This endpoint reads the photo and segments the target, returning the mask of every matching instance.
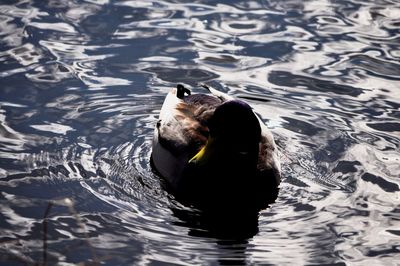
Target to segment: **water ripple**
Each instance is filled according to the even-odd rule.
[[[0,4],[0,223],[2,234],[0,241],[0,260],[8,264],[46,264],[98,262],[110,265],[140,265],[169,263],[182,265],[313,264],[342,264],[395,265],[398,259],[400,177],[399,134],[400,96],[398,92],[400,47],[400,8],[398,2],[389,0],[373,1],[208,1],[204,2],[160,1],[119,1],[43,2],[23,0]],[[276,137],[283,167],[283,179],[277,201],[240,229],[247,234],[229,238],[212,230],[213,223],[197,211],[179,203],[167,192],[162,179],[153,172],[149,161],[154,128],[165,94],[179,82],[196,87],[201,81],[249,102]],[[239,222],[233,219],[226,226]]]

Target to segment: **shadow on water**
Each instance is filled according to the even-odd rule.
[[[218,251],[218,261],[220,265],[247,265],[248,257],[246,253],[249,242],[259,231],[258,222],[259,213],[257,212],[248,213],[216,212],[208,212],[202,211],[181,209],[175,208],[176,209],[171,209],[173,213],[180,221],[174,223],[176,225],[185,227],[189,229],[188,235],[194,237],[201,239],[212,239],[217,245]]]
[[[208,210],[199,210],[191,208],[178,208],[170,207],[173,215],[180,220],[173,224],[188,229],[188,236],[200,239],[208,239],[216,245],[216,253],[218,265],[248,265],[251,258],[247,250],[252,247],[251,243],[253,239],[259,232],[259,225],[260,211]],[[269,209],[269,204],[264,207]]]
[[[214,238],[224,240],[244,240],[252,237],[258,233],[258,212],[251,212],[247,213],[241,212],[213,211],[187,210],[185,209],[172,209],[173,214],[181,220],[175,224],[189,228],[189,235],[199,237],[203,237]]]
[[[259,232],[259,219],[261,210],[253,208],[250,206],[243,206],[239,204],[232,207],[215,207],[204,209],[198,209],[185,207],[181,208],[170,207],[173,215],[180,220],[173,224],[188,229],[188,236],[194,237],[200,239],[209,239],[216,244],[218,260],[219,265],[248,265],[249,259],[247,252],[249,244],[252,240]],[[276,188],[272,191],[264,191],[276,196],[269,198],[269,202],[264,202],[263,209],[267,209],[276,199],[278,195],[278,189]]]

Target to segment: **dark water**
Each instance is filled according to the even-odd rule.
[[[394,1],[173,1],[38,1],[1,1],[0,10],[0,259],[2,265],[59,264],[100,262],[104,265],[158,265],[166,263],[182,265],[254,264],[281,265],[330,264],[345,265],[400,265],[400,1]],[[246,98],[265,121],[277,139],[283,166],[283,179],[277,202],[260,213],[257,232],[252,236],[234,240],[213,235],[196,220],[196,214],[179,204],[162,187],[159,179],[149,166],[152,133],[164,96],[179,82],[191,86],[204,82],[232,95]]]

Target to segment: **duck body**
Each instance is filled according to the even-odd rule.
[[[178,87],[170,91],[163,104],[154,134],[151,160],[154,168],[166,181],[166,185],[177,198],[183,202],[201,209],[228,210],[260,210],[276,199],[280,180],[280,164],[278,158],[278,152],[272,134],[255,114],[247,103],[205,86],[211,94],[191,94],[189,90],[179,84]]]

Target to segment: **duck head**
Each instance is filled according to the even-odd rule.
[[[272,193],[268,193],[268,180],[275,180],[266,178],[258,169],[259,151],[261,135],[261,127],[258,119],[249,105],[239,100],[230,100],[217,107],[208,124],[209,135],[206,145],[195,155],[189,160],[182,179],[178,187],[180,195],[183,200],[204,210],[210,210],[218,212],[222,210],[237,212],[257,211],[269,204],[269,194],[277,195],[275,186],[271,188]]]
[[[217,171],[223,168],[224,173],[230,172],[229,169],[233,169],[235,173],[249,170],[255,170],[257,161],[261,130],[259,122],[257,118],[249,105],[242,101],[238,100],[232,100],[224,103],[217,108],[208,123],[209,135],[206,145],[188,162],[199,167],[210,167],[212,171]]]

